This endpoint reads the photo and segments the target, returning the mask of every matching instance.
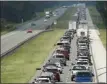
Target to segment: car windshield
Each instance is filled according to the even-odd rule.
[[[65,57],[61,55],[57,55],[56,58],[63,58]]]
[[[69,39],[69,37],[63,37],[63,39]]]
[[[88,57],[78,57],[81,59],[88,59]]]
[[[84,66],[75,66],[74,65],[73,70],[86,70],[86,67]]]
[[[57,72],[59,70],[55,69],[45,69],[49,72]]]
[[[88,72],[78,72],[77,75],[79,77],[90,77],[92,75]]]
[[[41,76],[38,78],[47,78],[51,79],[51,77],[49,76]]]
[[[40,79],[42,80],[37,80],[37,82],[49,82],[49,80],[45,79]]]
[[[83,66],[83,64],[87,65],[89,63],[85,62],[77,62],[77,64],[82,64]]]
[[[53,64],[49,63],[51,64],[47,64],[44,66],[56,66],[56,64]]]

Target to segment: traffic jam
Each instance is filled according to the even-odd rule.
[[[43,65],[42,69],[36,69],[38,70],[42,70],[41,74],[39,75],[41,76],[37,76],[32,83],[41,84],[41,83],[44,84],[48,83],[55,84],[59,82],[60,84],[61,80],[61,74],[65,73],[63,71],[64,67],[68,66],[67,65],[67,61],[71,61],[71,65],[72,65],[69,70],[71,74],[70,80],[71,78],[71,83],[82,82],[89,83],[90,81],[90,83],[94,82],[95,76],[93,68],[93,65],[92,56],[90,52],[90,41],[89,37],[88,30],[86,32],[81,30],[81,27],[84,27],[80,25],[84,24],[82,22],[81,24],[82,16],[80,19],[79,17],[78,29],[74,30],[75,29],[68,29],[55,45],[56,49],[55,50],[53,54],[52,52],[51,58],[47,61],[45,65]],[[71,44],[73,39],[74,39],[76,35],[77,39],[76,41],[77,49],[77,56],[75,56],[76,58],[74,63],[70,60],[71,54],[70,54],[72,50],[71,48],[72,48]],[[84,11],[82,7],[83,7],[82,5],[81,10],[82,8],[83,12],[81,11],[79,11],[83,13],[77,13],[80,14],[84,15],[85,12]],[[86,16],[83,16],[83,19],[85,17],[86,19]],[[78,31],[80,35],[79,37],[78,35]],[[88,35],[85,35],[86,34]]]

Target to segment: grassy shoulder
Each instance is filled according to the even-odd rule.
[[[35,39],[30,41],[26,43],[22,46],[13,54],[11,56],[5,57],[1,60],[1,82],[4,83],[25,83],[29,81],[34,74],[36,70],[37,67],[41,67],[40,66],[44,61],[48,55],[50,51],[54,48],[54,43],[56,43],[59,38],[63,35],[64,31],[64,29],[56,29],[53,31],[43,33]]]
[[[100,34],[100,38],[105,48],[106,48],[106,27],[103,20],[102,19],[101,15],[100,14],[97,10],[95,6],[90,6],[92,7],[88,7],[89,11],[93,21],[94,25],[96,25],[98,27]]]
[[[105,48],[106,48],[107,43],[106,42],[106,29],[99,29],[100,34],[100,38],[102,41]]]

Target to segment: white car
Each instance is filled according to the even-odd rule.
[[[76,73],[81,71],[88,70],[86,67],[87,66],[81,65],[75,65],[71,68],[73,69],[69,69],[71,70],[71,81],[73,81],[75,77]]]
[[[44,22],[47,22],[47,19],[44,19]]]
[[[76,64],[78,65],[82,65],[86,66],[87,70],[89,67],[90,66],[88,61],[77,61]]]

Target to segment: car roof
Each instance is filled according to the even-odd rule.
[[[54,53],[53,56],[65,56],[63,54],[59,53]]]
[[[44,80],[48,79],[49,81],[49,78],[37,78],[37,80]]]
[[[57,67],[53,66],[47,66],[44,68],[49,69],[57,69]]]
[[[87,67],[84,65],[75,65],[72,67],[78,66],[82,66]]]
[[[88,70],[83,70],[81,71],[78,72],[87,72],[92,73]]]
[[[43,72],[42,71],[41,76],[49,76],[54,74],[50,72],[49,72]]]
[[[86,61],[82,61],[78,60],[77,62],[88,62]]]
[[[64,47],[59,47],[57,48],[55,49],[57,50],[65,50]]]
[[[78,58],[85,57],[89,58],[87,57],[89,56],[80,56],[79,54]]]
[[[69,43],[69,41],[65,40],[61,41],[56,43]]]

